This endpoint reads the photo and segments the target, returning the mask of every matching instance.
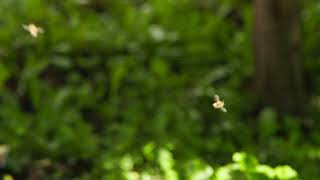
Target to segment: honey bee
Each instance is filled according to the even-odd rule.
[[[214,101],[212,105],[213,108],[218,109],[219,109],[224,112],[227,112],[226,108],[223,106],[225,105],[224,101],[221,101],[218,95],[214,95]]]
[[[39,33],[40,34],[44,33],[44,30],[40,27],[38,27],[34,24],[31,24],[27,25],[23,25],[23,28],[30,33],[32,37],[37,37]]]

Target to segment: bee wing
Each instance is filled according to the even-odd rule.
[[[22,25],[23,29],[27,30],[28,31],[29,30],[29,26],[27,25]]]
[[[220,99],[218,95],[214,95],[214,101],[220,101]]]
[[[38,32],[40,33],[44,33],[44,29],[40,27],[38,27]]]
[[[219,109],[222,110],[220,111],[227,112],[226,108],[223,107]]]

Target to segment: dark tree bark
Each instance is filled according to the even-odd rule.
[[[254,0],[255,16],[254,42],[255,64],[255,88],[257,93],[264,103],[273,107],[280,113],[287,113],[299,115],[303,114],[304,100],[304,87],[303,87],[300,44],[299,3],[299,0]]]

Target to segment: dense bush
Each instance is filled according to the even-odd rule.
[[[2,171],[18,179],[119,179],[133,179],[141,176],[168,179],[219,179],[242,178],[255,179],[256,175],[265,179],[284,179],[297,178],[296,172],[287,166],[273,168],[258,164],[254,157],[248,156],[253,163],[244,161],[248,155],[242,154],[234,154],[235,163],[221,167],[230,162],[233,152],[244,151],[252,153],[262,162],[275,166],[279,164],[288,164],[298,171],[303,179],[313,180],[320,176],[317,165],[319,162],[320,152],[316,145],[320,143],[319,134],[316,130],[318,124],[313,119],[319,117],[319,102],[309,104],[311,117],[304,122],[313,123],[311,128],[306,130],[301,128],[304,121],[289,116],[280,121],[276,114],[268,107],[256,116],[255,97],[246,90],[245,83],[252,73],[253,69],[251,46],[252,8],[248,1],[158,0],[121,0],[117,1],[99,0],[1,0],[0,8],[0,142],[9,145],[10,149],[6,166]],[[305,38],[304,50],[306,58],[305,65],[308,73],[315,76],[319,66],[317,49],[319,36],[318,28],[319,2],[306,3],[303,21],[307,24],[303,30]],[[229,113],[221,113],[211,108],[213,94],[219,94],[225,102]],[[44,28],[44,33],[33,39],[21,26],[32,22]],[[318,82],[320,78],[311,76],[310,81]],[[319,86],[312,86],[310,91],[318,90]]]

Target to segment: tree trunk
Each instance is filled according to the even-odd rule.
[[[304,87],[303,87],[300,44],[299,0],[254,0],[255,12],[254,50],[255,54],[255,84],[256,92],[264,103],[271,106],[281,113],[285,113],[300,115],[303,113],[304,101]]]

